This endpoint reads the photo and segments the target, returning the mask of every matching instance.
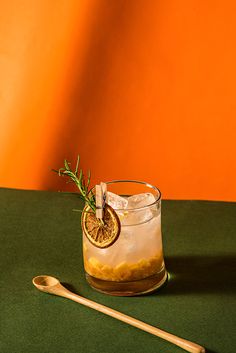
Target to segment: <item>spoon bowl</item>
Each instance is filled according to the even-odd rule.
[[[56,278],[51,276],[45,275],[41,275],[33,278],[33,283],[37,288],[41,287],[41,288],[54,286],[55,285],[59,283],[59,280]]]
[[[52,294],[61,295],[57,293],[59,288],[61,287],[64,288],[60,283],[60,281],[56,278],[51,276],[45,275],[39,275],[41,276],[34,277],[32,281],[35,287],[41,291],[46,292]],[[66,291],[66,288],[65,289]]]
[[[117,311],[105,306],[73,293],[64,287],[57,278],[51,276],[43,275],[39,275],[41,276],[34,277],[32,281],[35,287],[39,290],[48,293],[64,297],[91,308],[113,317],[128,324],[136,327],[140,329],[162,338],[184,349],[189,352],[194,353],[205,353],[205,348],[197,344],[176,336],[170,333],[164,331],[156,327],[150,325]]]

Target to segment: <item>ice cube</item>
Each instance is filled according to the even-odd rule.
[[[149,193],[140,193],[142,194],[133,195],[128,198],[128,205],[127,207],[128,209],[139,208],[150,205],[151,204],[155,202],[155,198],[153,194]]]
[[[150,208],[146,208],[148,209],[135,210],[131,210],[127,211],[124,215],[120,216],[121,223],[123,226],[132,225],[136,225],[148,222],[149,221],[154,217],[154,214]]]
[[[107,194],[107,202],[112,208],[117,210],[120,209],[124,209],[126,208],[128,204],[128,200],[125,198],[113,193],[108,191]]]
[[[136,224],[140,224],[146,222],[147,222],[153,218],[156,208],[156,206],[147,207],[143,209],[137,210],[135,209],[141,208],[145,206],[147,206],[155,202],[155,198],[153,194],[149,193],[143,193],[141,194],[133,195],[128,198],[128,206],[127,204],[128,213],[125,218],[123,222],[123,224],[127,225]]]

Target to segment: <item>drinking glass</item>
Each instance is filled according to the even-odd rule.
[[[167,278],[167,274],[164,261],[163,252],[161,226],[161,193],[158,188],[147,183],[139,181],[127,180],[116,180],[107,183],[108,197],[111,201],[110,205],[114,208],[120,220],[121,226],[121,231],[119,237],[111,246],[102,249],[95,246],[89,241],[85,234],[83,234],[83,256],[86,279],[90,286],[99,291],[107,294],[119,296],[132,296],[152,292],[164,284]],[[122,199],[115,196],[119,195]]]

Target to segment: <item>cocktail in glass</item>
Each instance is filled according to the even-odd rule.
[[[114,209],[118,216],[121,224],[121,231],[119,237],[113,244],[106,248],[98,248],[89,241],[85,234],[83,234],[83,255],[87,282],[95,289],[108,294],[122,296],[129,296],[148,293],[155,290],[165,283],[167,276],[163,255],[161,227],[161,193],[157,188],[147,183],[136,181],[119,180],[119,181],[106,182],[107,186],[108,194],[106,202]]]

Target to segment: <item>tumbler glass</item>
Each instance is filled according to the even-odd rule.
[[[158,188],[147,183],[139,181],[127,180],[116,180],[107,183],[108,197],[108,202],[115,210],[120,220],[121,226],[121,231],[117,241],[107,248],[103,249],[94,246],[83,233],[83,254],[86,279],[90,286],[99,291],[107,294],[119,296],[130,296],[144,294],[152,292],[164,284],[167,278],[167,274],[164,261],[163,252],[161,226],[161,193]]]

